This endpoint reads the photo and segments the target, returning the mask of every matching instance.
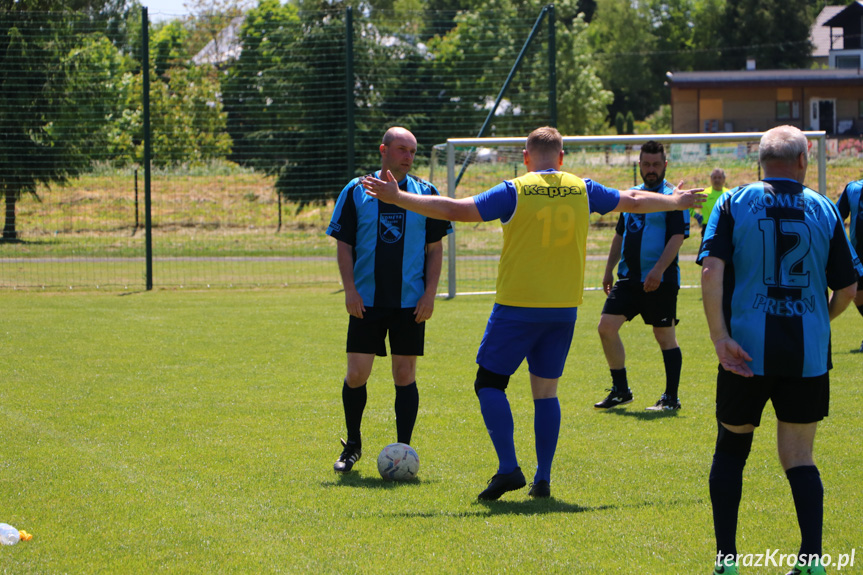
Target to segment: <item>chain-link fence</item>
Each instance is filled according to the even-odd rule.
[[[427,178],[431,147],[449,137],[487,135],[521,135],[554,119],[549,33],[556,28],[548,8],[507,14],[455,13],[358,13],[349,9],[303,12],[291,5],[265,0],[244,16],[231,20],[203,48],[188,41],[192,19],[149,23],[146,11],[119,14],[0,12],[0,183],[5,201],[5,222],[0,252],[0,286],[19,288],[128,288],[184,286],[285,285],[339,281],[332,240],[324,235],[334,199],[350,178],[379,168],[379,140],[388,126],[405,125],[417,136],[420,149],[415,174]]]

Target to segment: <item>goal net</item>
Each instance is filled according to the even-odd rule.
[[[666,179],[674,185],[684,180],[684,187],[710,187],[710,173],[715,168],[722,168],[726,174],[726,187],[731,188],[762,178],[757,151],[761,133],[705,133],[701,134],[669,134],[622,136],[564,136],[564,170],[613,188],[626,189],[642,183],[638,166],[640,145],[651,139],[664,143],[668,163]],[[433,148],[427,177],[441,192],[455,198],[468,197],[482,192],[501,182],[525,174],[522,152],[526,138],[453,138]],[[457,223],[446,248],[445,276],[447,281],[439,288],[453,298],[457,294],[490,293],[494,291],[502,239],[500,221],[477,223]],[[600,289],[618,213],[602,215],[591,214],[591,227],[588,234],[585,289]],[[827,143],[825,132],[804,132],[811,143],[807,185],[825,195],[828,188],[826,169]],[[701,241],[701,227],[693,217],[689,237],[680,250],[681,286],[700,287],[700,266],[694,263]]]

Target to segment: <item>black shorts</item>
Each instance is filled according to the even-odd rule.
[[[425,322],[417,324],[415,320],[414,308],[367,308],[362,319],[349,315],[349,323],[346,349],[348,353],[358,353],[373,354],[383,357],[387,355],[385,339],[389,332],[390,352],[395,355],[416,356],[422,356],[424,352],[424,342]]]
[[[819,421],[828,415],[829,403],[829,372],[817,377],[794,377],[762,376],[756,375],[750,378],[745,378],[726,370],[720,366],[717,379],[716,414],[718,420],[729,425],[760,425],[762,411],[769,398],[772,402],[777,419],[784,422],[805,424]]]
[[[662,282],[657,290],[650,292],[645,292],[642,283],[625,280],[619,280],[614,285],[608,295],[602,311],[603,314],[625,316],[628,322],[640,314],[645,324],[657,327],[673,327],[680,322],[676,317],[677,297],[680,286],[667,282]]]

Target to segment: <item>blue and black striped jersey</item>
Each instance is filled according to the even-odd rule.
[[[830,325],[828,307],[828,289],[842,289],[856,282],[860,264],[849,244],[838,210],[829,199],[793,180],[773,178],[733,189],[718,200],[711,215],[698,258],[698,264],[708,255],[725,261],[723,288],[723,311],[729,333],[752,357],[751,368],[755,374],[794,377],[813,377],[823,375],[832,367],[830,357]]]
[[[863,192],[863,180],[857,180],[847,184],[837,202],[837,207],[843,220],[850,219],[849,237],[853,248],[859,253],[863,245]]]
[[[623,237],[621,259],[618,266],[618,278],[629,279],[643,283],[647,275],[660,258],[670,238],[675,235],[682,234],[688,239],[690,218],[688,210],[644,214],[620,213],[615,233]],[[680,286],[680,273],[677,256],[664,272],[662,282],[673,282]],[[664,180],[654,192],[668,194],[673,193],[673,186]],[[648,190],[643,184],[634,189]]]
[[[365,307],[414,308],[425,290],[426,245],[437,242],[453,231],[451,223],[426,217],[393,205],[384,203],[366,194],[360,182],[362,178],[354,178],[340,193],[326,234],[353,247],[354,281]],[[439,194],[431,183],[408,176],[398,184],[401,190],[423,195]]]

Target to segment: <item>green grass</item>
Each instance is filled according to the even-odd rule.
[[[616,573],[689,574],[708,572],[714,549],[707,479],[715,434],[713,407],[715,361],[705,328],[698,290],[681,291],[679,338],[683,352],[682,412],[671,416],[642,411],[662,393],[663,362],[649,329],[637,320],[622,330],[636,402],[613,413],[596,413],[591,407],[610,382],[595,329],[603,298],[597,291],[586,294],[560,393],[564,422],[553,474],[553,501],[531,501],[524,489],[490,505],[474,500],[497,466],[473,393],[474,357],[493,299],[483,296],[439,300],[427,332],[427,356],[419,360],[420,413],[414,440],[422,462],[417,483],[384,484],[375,472],[376,451],[395,439],[389,361],[379,359],[371,377],[364,429],[366,452],[355,473],[340,478],[331,471],[343,425],[340,394],[346,321],[341,292],[312,288],[303,290],[154,291],[123,294],[0,292],[3,315],[0,403],[0,520],[33,533],[32,541],[0,549],[0,573],[375,573],[398,571],[425,573]],[[861,544],[863,457],[859,449],[861,356],[848,353],[861,344],[861,317],[849,311],[835,322],[831,414],[820,427],[815,451],[826,487],[824,552],[849,553]],[[775,418],[768,407],[746,469],[739,535],[740,552],[795,551],[799,540],[789,488],[775,456]],[[524,365],[513,378],[508,393],[515,413],[517,449],[524,469],[533,468],[532,404]],[[776,573],[784,570],[749,568],[744,573]]]

